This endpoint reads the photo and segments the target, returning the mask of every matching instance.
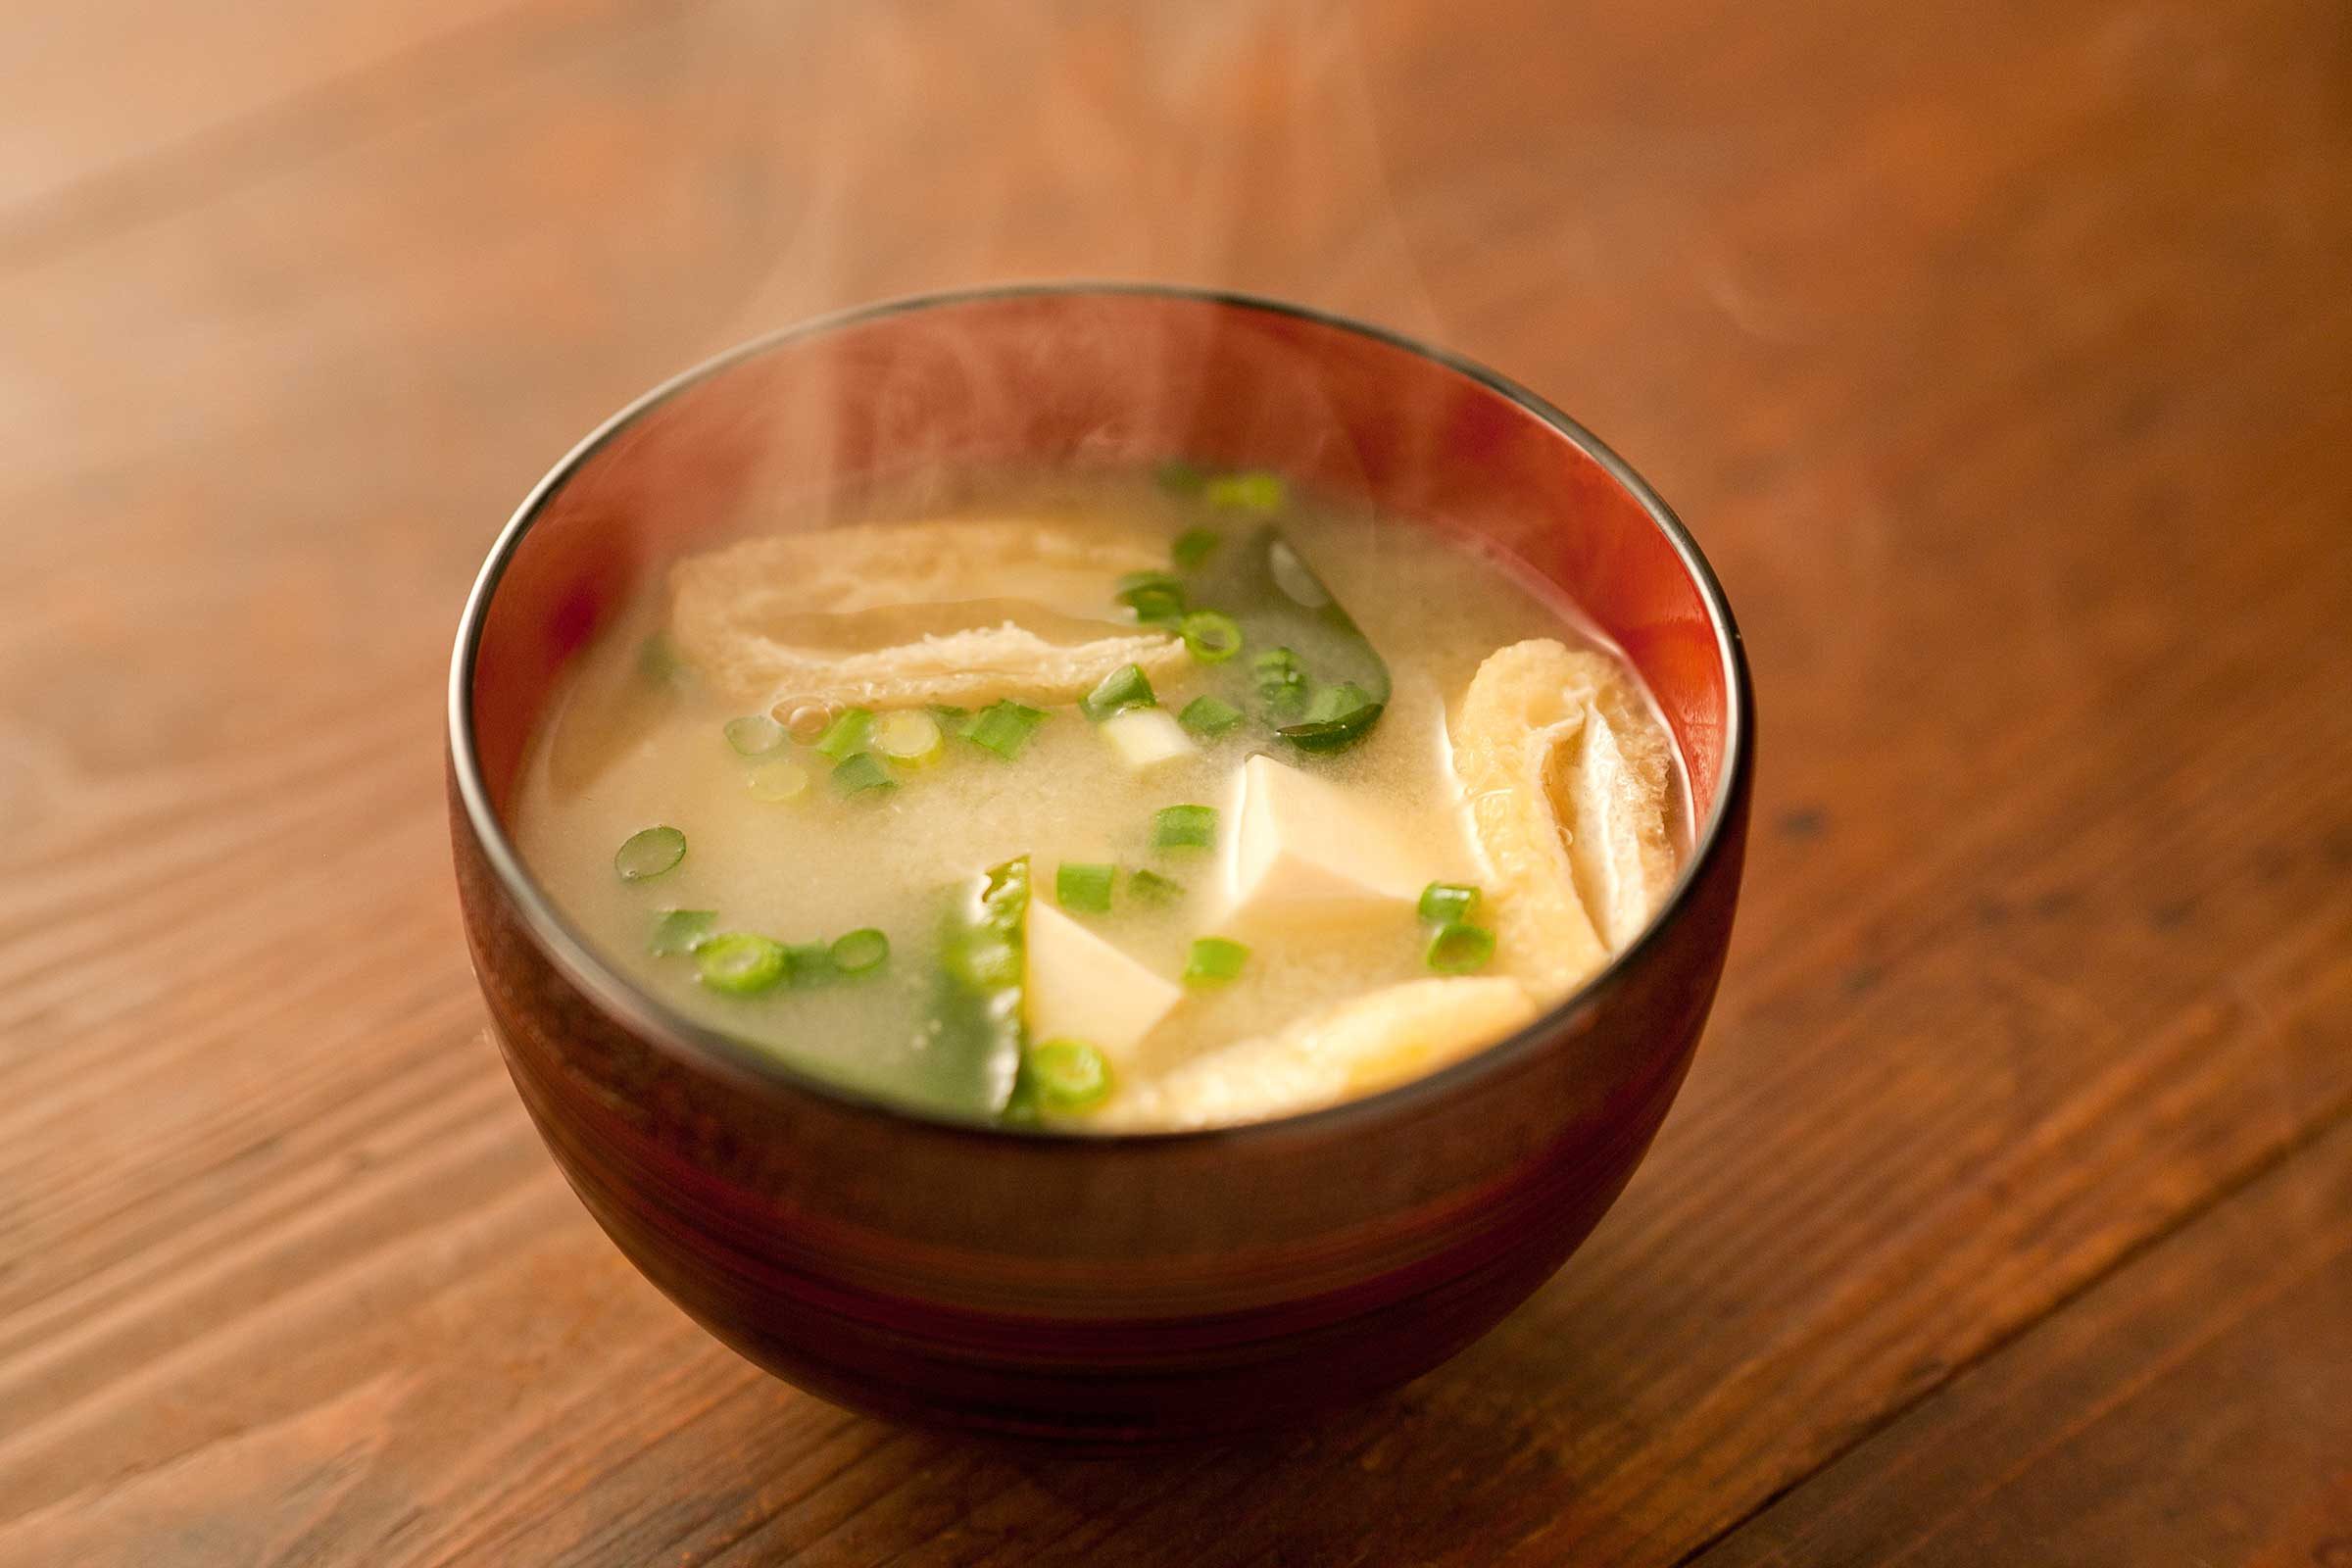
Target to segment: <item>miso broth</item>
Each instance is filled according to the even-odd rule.
[[[1413,1076],[1500,1038],[1565,994],[1655,911],[1680,853],[1682,785],[1669,741],[1629,671],[1568,609],[1437,527],[1311,502],[1273,474],[1162,474],[976,482],[951,500],[870,500],[856,518],[725,546],[659,572],[569,675],[528,757],[512,816],[532,873],[612,963],[677,1009],[800,1070],[878,1098],[951,1115],[1113,1130],[1208,1125],[1293,1112]],[[1519,659],[1469,699],[1483,663],[1516,648]]]

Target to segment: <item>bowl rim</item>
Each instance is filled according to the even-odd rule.
[[[906,295],[846,308],[759,335],[702,360],[628,402],[573,446],[532,487],[495,538],[468,593],[458,625],[449,684],[446,745],[453,783],[478,850],[532,941],[566,979],[637,1036],[695,1065],[714,1067],[755,1092],[812,1094],[839,1108],[942,1135],[1081,1150],[1272,1138],[1385,1115],[1443,1098],[1557,1039],[1683,912],[1691,890],[1721,853],[1732,816],[1745,798],[1752,761],[1753,697],[1741,635],[1712,566],[1677,514],[1636,470],[1589,429],[1532,390],[1475,361],[1394,330],[1311,306],[1243,292],[1163,282],[1073,279],[998,284]],[[906,1105],[834,1083],[689,1017],[619,973],[562,913],[528,869],[491,804],[478,754],[471,698],[488,609],[516,552],[547,505],[596,453],[648,413],[688,388],[742,363],[792,343],[901,315],[1004,299],[1104,296],[1153,298],[1278,316],[1372,340],[1432,362],[1529,413],[1591,459],[1638,503],[1673,549],[1703,602],[1722,661],[1728,697],[1720,788],[1670,891],[1638,937],[1567,996],[1507,1037],[1437,1070],[1357,1099],[1257,1121],[1198,1128],[1110,1132],[984,1123]]]

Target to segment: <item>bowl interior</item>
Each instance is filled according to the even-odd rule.
[[[1706,565],[1672,515],[1622,463],[1556,411],[1491,373],[1378,330],[1268,302],[1163,289],[1080,287],[1004,290],[912,301],[852,313],[747,346],[650,393],[582,443],[526,500],[494,550],[461,629],[453,688],[452,770],[494,872],[593,995],[662,1035],[704,1038],[598,961],[529,879],[503,821],[533,730],[567,663],[677,555],[733,535],[749,523],[804,527],[842,492],[994,467],[1128,468],[1177,455],[1208,466],[1275,467],[1332,494],[1469,536],[1506,564],[1572,599],[1642,669],[1684,754],[1694,838],[1684,886],[1706,864],[1736,796],[1742,697],[1736,634]]]
[[[837,489],[980,466],[1123,466],[1181,455],[1208,465],[1274,466],[1331,492],[1466,533],[1573,599],[1626,651],[1654,692],[1689,767],[1693,820],[1703,835],[1722,784],[1733,712],[1732,673],[1696,556],[1657,501],[1606,451],[1540,403],[1482,372],[1362,327],[1257,302],[1155,291],[1039,290],[958,296],[856,314],[756,345],[652,394],[594,435],[530,497],[498,554],[461,701],[469,708],[474,760],[492,808],[504,812],[532,729],[566,662],[623,607],[645,572],[760,514],[802,514]]]

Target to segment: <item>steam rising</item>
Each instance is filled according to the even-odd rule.
[[[704,267],[694,282],[713,300],[710,349],[860,303],[994,283],[1080,279],[1163,282],[1273,295],[1435,337],[1438,320],[1390,198],[1356,20],[1330,0],[999,4],[992,0],[863,0],[853,6],[747,4],[706,28],[652,34],[626,65],[629,91],[675,74],[697,84],[689,119],[656,123],[703,153],[680,161],[692,173],[645,215],[649,225],[691,232],[724,211],[749,275]],[[1392,474],[1419,475],[1444,420],[1387,387],[1343,417],[1312,356],[1239,327],[1203,342],[1202,310],[1105,316],[1081,298],[1018,321],[949,311],[902,317],[741,364],[645,411],[580,464],[544,513],[506,599],[563,601],[564,635],[534,656],[549,676],[648,572],[745,533],[806,527],[838,515],[855,489],[886,490],[904,515],[953,502],[1028,415],[1054,432],[1036,448],[1074,467],[1129,466],[1170,456],[1286,470],[1344,492],[1376,461]],[[725,52],[720,59],[664,60],[663,39]],[[631,156],[627,147],[591,142],[583,166]],[[1384,522],[1358,547],[1379,556]]]
[[[753,319],[779,323],[875,298],[998,281],[1080,277],[1168,281],[1279,295],[1428,334],[1439,325],[1389,197],[1357,24],[1348,10],[1321,0],[1209,0],[1172,4],[1046,3],[1008,6],[982,0],[866,0],[800,16],[767,58],[803,59],[803,77],[778,89],[808,96],[785,110],[793,134],[774,154],[796,180],[774,268],[749,303]]]

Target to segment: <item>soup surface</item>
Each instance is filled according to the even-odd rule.
[[[1645,924],[1672,880],[1684,836],[1680,773],[1664,731],[1624,665],[1566,607],[1536,596],[1513,571],[1429,525],[1310,502],[1268,473],[1209,474],[1175,466],[1153,475],[980,483],[952,498],[871,502],[852,520],[760,534],[672,564],[581,659],[536,737],[511,815],[531,872],[610,961],[679,1010],[794,1067],[865,1094],[952,1115],[1114,1130],[1215,1125],[1288,1113],[1388,1086],[1503,1037],[1574,988]]]

